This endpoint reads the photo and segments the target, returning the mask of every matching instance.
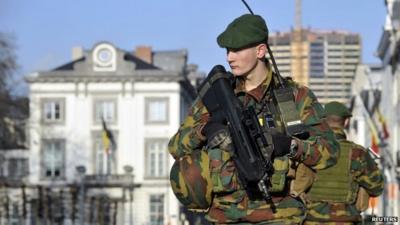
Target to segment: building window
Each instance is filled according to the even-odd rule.
[[[23,223],[21,217],[22,219],[22,216],[19,209],[19,205],[18,202],[13,202],[11,205],[11,212],[10,225],[22,225]]]
[[[146,98],[145,101],[145,119],[146,123],[150,124],[153,123],[160,123],[164,124],[168,123],[168,119],[169,113],[168,114],[169,108],[169,102],[168,98]]]
[[[65,169],[65,140],[61,139],[43,139],[42,150],[42,177],[45,179],[64,179]]]
[[[93,135],[93,148],[94,166],[94,170],[97,175],[104,175],[109,173],[111,174],[116,171],[116,161],[115,152],[117,151],[116,146],[111,146],[111,143],[107,146],[104,145],[110,142],[104,140],[103,133],[101,132],[95,132]],[[115,142],[117,141],[117,135],[115,131],[111,131]]]
[[[168,140],[166,139],[147,139],[145,145],[145,155],[146,161],[145,165],[146,171],[145,169],[145,174],[147,178],[163,178],[167,177],[167,167],[168,169],[167,160],[167,146]]]
[[[5,167],[4,169],[5,161],[5,157],[2,155],[0,155],[0,177],[3,177],[5,175],[4,173]]]
[[[150,225],[163,225],[164,223],[164,195],[150,195]]]
[[[116,121],[116,100],[95,100],[94,107],[94,117],[95,123],[100,123],[102,122],[102,118],[104,118],[105,121],[111,123],[115,123]]]
[[[65,114],[65,100],[63,99],[43,99],[42,102],[42,122],[45,123],[64,122]]]
[[[10,158],[8,161],[8,174],[9,178],[13,179],[14,178],[21,178],[27,176],[29,172],[28,169],[28,159],[24,158]]]

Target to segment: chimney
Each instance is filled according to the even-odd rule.
[[[135,52],[135,56],[144,61],[150,64],[152,64],[152,48],[149,46],[137,46]]]
[[[72,50],[72,59],[73,61],[81,58],[82,56],[83,58],[83,48],[79,46],[75,47],[73,47]]]

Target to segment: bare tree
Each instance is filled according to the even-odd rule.
[[[15,47],[13,44],[13,38],[8,34],[1,32],[0,33],[0,94],[8,94],[9,90],[7,84],[8,79],[10,79],[13,74],[17,69],[17,66],[15,52]]]
[[[11,93],[11,87],[7,84],[16,72],[18,68],[16,60],[15,47],[12,37],[8,34],[0,32],[0,149],[7,149],[24,147],[23,144],[25,141],[25,136],[24,121],[28,115],[28,103],[27,98],[21,97],[13,97]]]

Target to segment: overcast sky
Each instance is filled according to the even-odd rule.
[[[136,0],[18,0],[0,0],[0,31],[11,33],[15,38],[17,49],[18,62],[21,68],[18,74],[25,75],[38,70],[47,70],[68,62],[71,58],[71,49],[75,46],[81,46],[89,50],[99,41],[108,41],[120,48],[133,51],[136,45],[147,45],[152,46],[153,50],[163,50],[188,49],[190,63],[198,64],[201,71],[207,72],[213,65],[225,63],[225,50],[219,48],[216,42],[216,36],[235,18],[248,11],[240,0]],[[337,29],[360,33],[363,41],[363,63],[379,63],[378,59],[374,56],[383,27],[386,13],[384,0],[303,0],[302,15],[303,27],[327,30]],[[267,21],[270,31],[289,31],[294,25],[294,8],[295,0],[246,0],[255,13],[263,16]]]

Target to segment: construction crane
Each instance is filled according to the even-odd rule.
[[[302,4],[301,0],[295,0],[295,30],[301,30],[302,28]]]
[[[292,55],[292,75],[294,80],[303,85],[308,85],[308,77],[305,69],[307,67],[303,66],[308,62],[306,62],[305,49],[303,38],[302,19],[302,0],[295,0],[295,25],[294,29],[292,33],[292,37],[293,37],[291,49]]]

